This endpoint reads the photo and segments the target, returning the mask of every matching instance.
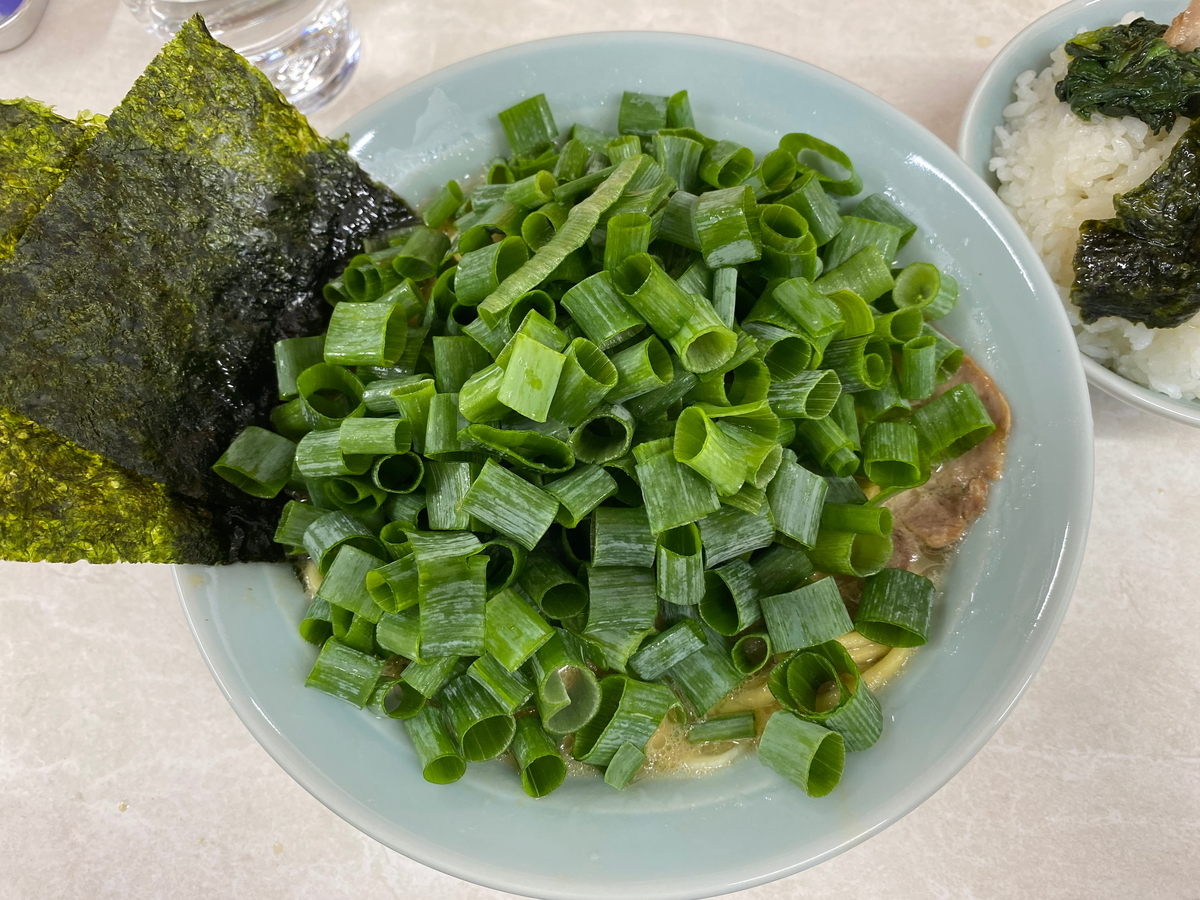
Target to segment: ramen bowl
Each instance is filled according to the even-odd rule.
[[[470,178],[506,147],[495,113],[532,94],[545,93],[560,125],[576,121],[613,130],[622,90],[666,94],[688,89],[699,129],[765,152],[786,132],[813,132],[851,155],[869,192],[884,191],[920,228],[904,255],[932,261],[959,279],[962,301],[940,325],[994,376],[1014,412],[1005,475],[955,556],[937,605],[931,639],[883,694],[885,734],[870,750],[849,755],[841,786],[828,797],[815,800],[749,756],[706,778],[645,778],[619,793],[597,777],[577,776],[545,799],[529,799],[504,761],[472,765],[462,780],[448,787],[428,784],[399,722],[373,716],[303,685],[317,651],[296,634],[307,600],[290,566],[177,567],[178,589],[198,646],[234,710],[271,756],[317,799],[371,837],[422,863],[473,882],[513,893],[566,900],[697,898],[743,889],[819,863],[881,831],[937,791],[980,749],[1011,709],[1043,660],[1068,603],[1085,542],[1092,480],[1091,424],[1085,384],[1070,329],[1046,274],[996,196],[936,137],[878,99],[840,78],[790,58],[723,40],[668,34],[624,33],[571,36],[521,45],[459,63],[402,88],[347,122],[352,151],[370,172],[419,205],[450,178]]]

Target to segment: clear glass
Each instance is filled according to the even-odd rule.
[[[345,87],[359,60],[359,34],[352,24],[345,0],[124,0],[135,16],[149,31],[165,39],[175,34],[184,22],[197,12],[203,16],[211,33],[259,67],[294,105],[307,114],[324,105]]]

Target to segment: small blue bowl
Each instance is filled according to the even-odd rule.
[[[958,135],[958,153],[994,190],[1000,185],[989,168],[996,126],[1003,124],[1003,109],[1014,100],[1013,85],[1019,74],[1030,69],[1040,71],[1050,64],[1050,52],[1080,32],[1115,24],[1130,12],[1139,12],[1152,20],[1166,24],[1183,9],[1179,0],[1072,0],[1035,21],[1010,41],[986,69],[968,102]],[[1090,383],[1111,396],[1144,410],[1194,427],[1200,427],[1200,401],[1177,400],[1126,379],[1081,352],[1083,367]]]
[[[978,751],[1011,709],[1044,657],[1067,606],[1084,548],[1092,486],[1092,435],[1086,389],[1070,329],[1044,270],[995,195],[936,137],[878,99],[840,78],[790,58],[727,41],[671,34],[617,33],[570,36],[507,48],[438,71],[392,94],[347,123],[354,152],[367,168],[419,204],[449,178],[469,178],[505,146],[495,113],[530,95],[545,91],[561,126],[577,120],[612,130],[622,90],[668,93],[688,88],[700,129],[765,152],[787,131],[810,131],[841,146],[855,159],[869,192],[884,190],[921,228],[906,252],[944,267],[960,281],[963,300],[942,326],[991,372],[1007,395],[1014,417],[1005,475],[956,556],[936,611],[931,643],[884,692],[885,733],[873,749],[849,756],[844,781],[830,797],[814,800],[750,757],[706,779],[650,779],[619,793],[595,778],[578,777],[544,800],[529,800],[504,762],[473,765],[461,781],[445,788],[427,784],[399,723],[374,717],[302,685],[317,652],[295,633],[307,601],[287,566],[178,567],[177,584],[195,639],[221,689],[252,733],[285,770],[329,808],[382,843],[437,869],[502,891],[565,900],[698,898],[747,888],[824,861],[885,828],[937,791]]]

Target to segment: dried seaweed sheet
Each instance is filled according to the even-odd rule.
[[[214,530],[211,516],[198,504],[174,494],[164,486],[127,471],[33,423],[0,408],[0,558],[24,561],[72,562],[83,559],[93,563],[138,562],[169,563],[210,563],[224,561],[227,554]]]
[[[10,256],[20,237],[34,216],[65,177],[76,159],[96,132],[95,122],[86,119],[70,120],[56,114],[47,106],[29,99],[0,101],[0,260]]]
[[[1085,221],[1080,227],[1080,238],[1074,258],[1075,278],[1070,295],[1080,308],[1083,320],[1089,323],[1106,316],[1117,316],[1155,328],[1172,328],[1186,322],[1200,310],[1200,118],[1189,127],[1163,164],[1142,184],[1115,199],[1115,218]]]
[[[316,288],[335,273],[368,233],[407,222],[412,214],[391,192],[369,180],[340,145],[319,137],[257,70],[209,36],[199,19],[192,19],[150,65],[29,227],[0,278],[0,403],[121,466],[208,504],[234,558],[270,558],[274,505],[245,499],[210,472],[210,466],[244,424],[266,421],[274,390],[270,347],[280,337],[319,332],[326,314]]]
[[[216,534],[211,515],[201,507],[7,410],[0,409],[0,558],[19,561],[162,562],[212,563],[225,560],[229,553]],[[94,121],[69,121],[33,100],[0,101],[0,261],[10,257],[25,228],[60,183],[96,131]]]

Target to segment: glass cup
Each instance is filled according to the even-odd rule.
[[[346,0],[124,0],[135,16],[150,32],[165,39],[175,34],[186,20],[200,12],[213,36],[232,47],[264,72],[289,101],[306,114],[324,105],[344,88],[358,63],[360,44],[358,32],[351,23]]]

